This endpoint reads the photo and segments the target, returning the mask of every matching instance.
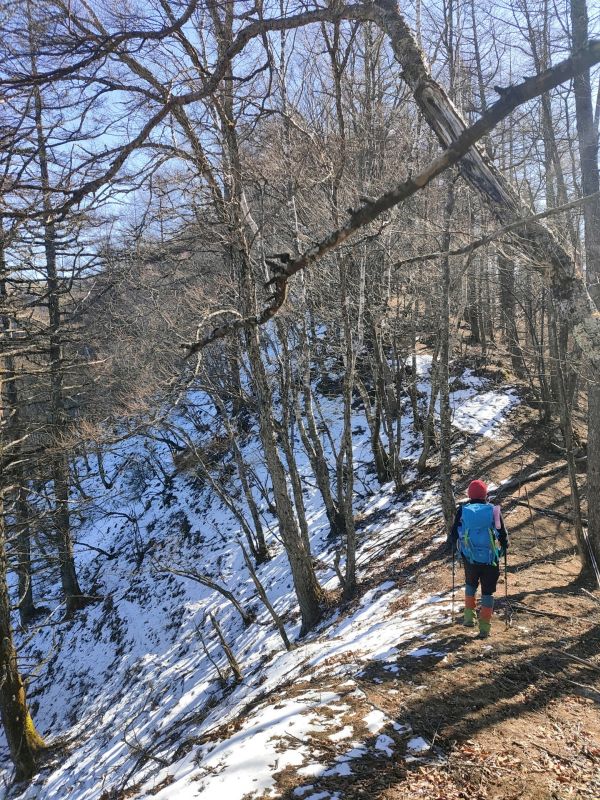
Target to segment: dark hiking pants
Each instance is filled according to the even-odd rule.
[[[481,595],[493,595],[496,589],[500,573],[499,565],[495,565],[471,563],[464,559],[465,583],[472,587],[476,590],[479,584],[481,584]]]

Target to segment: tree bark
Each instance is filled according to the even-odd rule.
[[[573,336],[596,370],[600,370],[600,315],[596,314],[583,277],[576,269],[572,259],[552,233],[540,220],[525,223],[518,244],[540,269],[555,300],[561,320],[572,324]],[[403,76],[412,91],[416,102],[443,147],[447,147],[458,138],[467,126],[462,116],[438,82],[434,80],[424,57],[394,0],[376,0],[379,22],[389,35],[394,54],[403,69]],[[532,216],[532,212],[507,180],[483,153],[478,145],[473,144],[459,163],[460,171],[465,180],[484,197],[491,212],[503,226]]]
[[[596,576],[600,560],[600,370],[597,363],[592,362],[588,387],[588,536],[596,566]],[[587,195],[598,191],[600,187],[600,176],[598,166],[598,131],[594,119],[590,75],[589,69],[576,76],[574,80],[576,114],[582,185],[582,194]],[[586,279],[597,309],[600,309],[600,196],[584,205],[585,250],[586,262]],[[571,17],[574,52],[588,44],[588,17],[586,0],[571,0]]]
[[[256,589],[261,600],[267,609],[278,631],[286,649],[290,651],[293,647],[288,638],[283,621],[272,605],[265,590],[241,541],[239,543],[243,554],[244,560],[249,571]]]
[[[15,765],[17,782],[30,779],[36,773],[38,756],[45,746],[43,739],[36,730],[27,705],[25,689],[17,664],[17,656],[13,641],[10,620],[10,602],[7,585],[7,565],[4,541],[3,504],[0,498],[0,566],[0,714],[11,756]]]
[[[436,402],[439,391],[439,380],[438,376],[439,362],[439,350],[440,340],[438,336],[435,350],[432,359],[430,374],[430,393],[427,414],[423,426],[423,447],[417,463],[417,469],[420,474],[426,470],[428,456],[433,445],[435,445],[435,430],[434,419]]]
[[[63,350],[61,328],[60,290],[57,265],[56,229],[52,204],[49,163],[46,145],[46,133],[44,129],[42,96],[39,87],[34,86],[35,121],[37,141],[37,150],[43,194],[44,220],[43,227],[48,310],[50,394],[50,413],[51,431],[54,438],[53,446],[57,452],[51,457],[51,472],[54,485],[55,503],[54,521],[58,539],[61,581],[66,605],[66,614],[70,615],[86,604],[77,580],[70,529],[69,504],[70,483],[68,458],[62,449],[60,438],[66,423],[63,390]],[[30,20],[30,40],[32,48],[32,72],[36,75],[37,69],[34,56],[35,44]]]
[[[246,331],[246,342],[253,386],[257,397],[259,417],[259,432],[272,485],[279,528],[289,562],[302,619],[300,635],[304,635],[319,621],[322,612],[321,605],[324,594],[316,576],[310,551],[303,540],[288,492],[286,471],[279,454],[272,414],[273,400],[269,379],[262,358],[259,329],[253,326]],[[228,248],[233,274],[239,276],[244,313],[255,314],[257,305],[255,280],[246,235],[246,227],[257,228],[249,212],[242,181],[242,164],[235,125],[234,90],[232,67],[230,61],[223,82],[223,92],[214,100],[222,124],[224,157],[226,170],[225,203],[219,210],[228,226],[231,239]],[[228,48],[233,38],[234,13],[232,0],[228,0],[221,7],[211,6],[209,10],[219,37],[218,47],[220,58],[227,58]]]
[[[328,465],[314,415],[313,398],[311,383],[311,371],[310,348],[305,321],[300,321],[300,337],[301,349],[299,370],[301,374],[301,389],[303,404],[301,410],[296,391],[294,394],[294,399],[297,421],[303,444],[308,456],[325,508],[330,527],[330,533],[332,537],[345,535],[345,522],[337,501],[333,498]]]
[[[243,680],[243,676],[236,658],[224,635],[222,630],[213,613],[209,612],[209,619],[216,633],[222,648],[226,656],[228,662],[231,668],[236,683],[241,683]]]
[[[498,253],[498,270],[500,282],[500,299],[504,333],[508,346],[513,371],[520,378],[524,378],[526,374],[522,350],[520,345],[517,324],[517,315],[515,297],[515,267],[514,260]]]
[[[446,254],[442,259],[441,267],[442,275],[441,314],[440,350],[438,374],[440,393],[440,484],[442,507],[447,530],[449,533],[455,514],[456,506],[453,493],[451,469],[451,415],[449,391],[450,329],[450,267],[449,258]],[[442,239],[442,251],[449,251],[451,236],[450,226],[455,203],[453,176],[447,174],[447,194],[444,209],[444,229]]]
[[[337,482],[338,488],[337,494],[345,522],[345,548],[346,562],[343,587],[343,599],[347,601],[353,597],[357,589],[356,568],[356,537],[353,513],[354,470],[352,432],[352,396],[355,380],[356,352],[359,346],[355,343],[349,309],[348,263],[344,255],[339,255],[339,261],[341,294],[340,298],[343,323],[344,349],[343,416],[344,423],[341,442],[336,465]],[[361,318],[359,318],[357,326],[359,330],[357,336],[360,340]],[[364,272],[360,282],[363,291]]]
[[[254,327],[247,334],[248,355],[251,367],[253,384],[258,398],[260,436],[273,488],[276,509],[281,535],[289,561],[302,618],[302,622],[300,635],[304,635],[320,620],[323,592],[317,580],[312,562],[311,554],[302,538],[287,489],[287,474],[278,452],[271,413],[273,401],[267,375],[262,361],[258,328]],[[243,265],[246,299],[252,290],[248,284],[251,279],[249,274],[250,264]]]
[[[31,548],[30,509],[27,500],[27,490],[24,484],[24,476],[19,469],[17,493],[15,504],[15,516],[17,524],[17,544],[16,548],[19,601],[19,613],[21,624],[24,628],[35,618],[37,611],[34,604],[31,559]]]
[[[557,383],[559,416],[564,439],[572,505],[574,514],[574,527],[583,573],[588,573],[590,569],[590,556],[584,534],[582,521],[580,495],[577,479],[577,469],[574,452],[573,431],[571,417],[571,410],[569,406],[563,365],[566,359],[566,353],[564,348],[560,346],[558,331],[555,317],[552,317],[551,328],[551,335],[557,355],[556,364],[556,379]]]
[[[2,438],[6,447],[1,457],[0,470],[5,481],[14,484],[14,507],[17,531],[17,571],[19,590],[19,611],[21,623],[24,627],[34,618],[36,611],[33,600],[30,549],[30,511],[27,501],[27,488],[22,464],[23,452],[22,444],[24,434],[17,382],[15,360],[12,355],[7,354],[4,358],[4,373],[2,377],[0,395],[2,399],[1,415],[2,419]],[[0,229],[0,297],[4,305],[8,298],[5,279],[6,271],[4,248],[4,233]],[[12,342],[11,321],[8,315],[2,314],[2,331],[8,342]]]
[[[253,533],[246,521],[242,524],[249,546],[258,565],[269,560],[271,556],[268,549],[260,516],[248,479],[246,465],[238,444],[233,426],[221,397],[217,391],[209,391],[212,400],[220,414],[228,435],[240,481],[246,502],[252,518],[254,529]],[[210,474],[207,466],[205,471]]]

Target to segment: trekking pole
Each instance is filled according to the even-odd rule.
[[[508,599],[507,564],[507,550],[505,547],[504,552],[504,571],[505,593],[505,626],[507,629],[510,625],[509,614]]]
[[[452,549],[452,588],[451,611],[451,624],[454,624],[455,618],[455,563],[455,559],[456,549],[453,544]]]

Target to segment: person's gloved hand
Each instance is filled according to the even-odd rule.
[[[507,552],[508,544],[508,540],[506,535],[501,535],[498,540],[500,555],[504,558]]]

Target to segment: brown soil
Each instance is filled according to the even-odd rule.
[[[359,721],[369,706],[384,710],[391,718],[410,723],[415,733],[435,743],[429,759],[413,760],[397,755],[387,759],[364,758],[352,762],[353,776],[302,780],[290,768],[278,776],[281,796],[292,800],[294,787],[315,783],[306,796],[326,790],[339,793],[340,799],[401,800],[418,797],[428,800],[477,799],[559,800],[600,798],[600,592],[578,581],[579,567],[571,524],[533,510],[532,506],[569,517],[571,512],[567,472],[522,487],[501,503],[511,537],[506,604],[504,579],[497,588],[497,609],[490,640],[480,642],[473,631],[449,622],[436,631],[435,646],[448,655],[398,659],[399,673],[393,674],[374,663],[358,681],[363,698],[350,716]],[[523,406],[513,413],[505,436],[499,440],[479,439],[472,461],[456,475],[456,485],[461,491],[472,476],[498,482],[558,461],[556,453],[544,447],[544,437],[531,410]],[[400,587],[416,575],[421,589],[438,592],[451,586],[451,569],[436,550],[423,560],[407,568],[406,561],[395,564],[394,575]],[[425,552],[435,531],[423,526],[414,537],[414,552]],[[404,737],[395,730],[382,730],[400,744]],[[457,592],[456,620],[463,606]]]
[[[531,510],[531,506],[567,516],[572,514],[567,472],[522,487],[502,503],[511,538],[506,605],[504,578],[498,586],[496,615],[489,644],[473,638],[472,631],[456,626],[447,630],[440,642],[451,656],[431,667],[425,679],[429,687],[425,701],[411,711],[412,727],[435,739],[449,759],[441,769],[419,768],[381,794],[381,800],[396,800],[411,797],[519,798],[523,800],[561,800],[567,798],[600,798],[600,593],[595,592],[596,601],[583,592],[585,585],[578,582],[580,567],[570,523]],[[477,475],[496,483],[553,462],[556,456],[544,448],[544,436],[527,408],[523,407],[511,416],[511,426],[518,434],[498,440],[486,440],[477,448],[477,464],[464,468],[465,478]],[[429,579],[434,586],[449,579],[443,566]]]

